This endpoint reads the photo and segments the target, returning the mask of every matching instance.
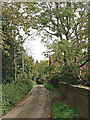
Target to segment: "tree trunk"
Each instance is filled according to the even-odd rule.
[[[64,53],[64,59],[63,59],[65,67],[67,66],[67,62],[65,54],[65,51]]]
[[[48,83],[50,83],[51,77],[52,76],[51,69],[51,57],[49,55],[49,68],[50,66],[49,75],[49,79]]]
[[[14,64],[14,78],[15,84],[17,82],[16,71],[16,65],[15,54],[15,49],[14,52],[14,62],[13,60]]]
[[[24,53],[22,53],[22,67],[24,73]]]

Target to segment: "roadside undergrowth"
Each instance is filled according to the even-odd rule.
[[[17,104],[18,103],[24,98],[26,97],[26,94],[27,96],[29,92],[33,87],[35,83],[31,83],[33,82],[28,79],[27,80],[25,79],[22,80],[20,80],[15,84],[16,83],[6,84],[7,85],[2,84],[2,110],[0,112],[1,115],[3,115],[9,111],[10,109],[11,111],[11,108],[15,107]]]

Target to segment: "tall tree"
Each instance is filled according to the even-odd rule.
[[[59,48],[61,48],[65,43],[65,45],[67,44],[68,49],[72,50],[69,53],[71,52],[74,60],[76,64],[76,58],[80,56],[81,56],[82,53],[85,54],[85,58],[83,57],[81,61],[82,61],[81,64],[84,62],[88,61],[87,52],[83,52],[83,49],[86,50],[88,45],[88,28],[87,30],[88,24],[88,3],[74,2],[76,3],[70,2],[65,3],[63,2],[44,2],[46,3],[41,3],[40,6],[42,11],[39,16],[39,18],[41,21],[40,27],[49,34],[50,37],[54,37],[53,38],[53,44],[58,44]],[[64,48],[65,49],[61,50],[63,53],[63,60],[66,67],[67,65],[67,58],[68,50]],[[43,41],[45,42],[49,42],[44,39]],[[48,45],[48,48],[52,47]],[[55,40],[54,36],[56,36],[56,38]],[[57,48],[56,46],[56,50],[57,52]],[[62,55],[62,53],[58,55]]]
[[[49,55],[52,54],[53,58],[53,63],[58,62],[59,65],[60,63],[59,70],[60,72],[60,65],[61,67],[65,66],[66,67],[65,71],[69,65],[70,66],[74,69],[72,70],[74,73],[75,74],[79,74],[77,69],[81,68],[80,69],[79,71],[81,71],[82,67],[89,62],[88,55],[88,46],[89,48],[88,41],[88,2],[85,3],[81,2],[43,2],[45,3],[40,3],[39,6],[41,8],[41,12],[38,16],[41,22],[41,24],[39,24],[40,29],[44,31],[45,31],[45,36],[47,36],[47,40],[45,37],[42,39],[42,42],[46,43],[48,49],[45,55]],[[76,71],[78,72],[74,72],[74,70]]]
[[[31,16],[33,15],[32,11],[29,11],[29,19],[27,15],[28,15],[27,8],[28,8],[28,4],[27,3],[15,2],[3,2],[2,5],[2,39],[3,55],[3,78],[6,79],[10,76],[11,76],[15,77],[14,78],[15,83],[17,81],[16,77],[17,73],[17,65],[16,60],[18,56],[19,58],[20,53],[23,52],[23,48],[23,44],[27,38],[31,35],[29,29],[31,26],[31,22],[35,20],[32,20],[33,17]],[[30,5],[29,3],[29,8],[33,8],[32,9],[34,13],[33,7],[34,9],[34,5],[32,2]],[[23,72],[24,70],[24,64],[23,53],[22,54],[22,60]],[[23,37],[23,34],[20,33],[21,28],[25,33],[26,37]],[[6,59],[7,57],[8,64],[6,64]],[[9,74],[11,70],[12,72],[12,74],[10,75]],[[4,78],[4,76],[7,76],[7,75],[9,76]],[[7,66],[11,65],[10,66],[10,67]]]

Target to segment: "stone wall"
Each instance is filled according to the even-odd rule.
[[[60,90],[67,99],[70,105],[77,110],[80,114],[81,118],[90,118],[90,88],[86,87],[81,87],[74,85],[68,85],[65,83],[59,83],[59,88]]]

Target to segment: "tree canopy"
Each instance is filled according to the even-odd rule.
[[[67,72],[68,68],[72,70],[72,75],[79,77],[81,79],[87,79],[88,73],[89,72],[85,69],[88,69],[89,58],[88,56],[89,50],[88,29],[88,19],[89,13],[88,11],[89,7],[89,3],[87,2],[75,2],[69,1],[71,2],[37,2],[39,3],[33,2],[17,2],[19,3],[13,2],[3,2],[2,5],[2,50],[3,54],[2,59],[3,57],[3,79],[9,79],[9,77],[14,78],[14,81],[17,81],[17,74],[19,74],[21,70],[22,71],[24,72],[25,66],[24,55],[25,51],[23,47],[23,44],[28,37],[33,36],[31,30],[33,29],[37,31],[36,35],[40,35],[42,36],[42,43],[44,43],[47,48],[47,51],[43,54],[47,57],[51,57],[53,60],[52,71],[61,71],[65,68]],[[24,37],[24,35],[20,33],[20,29],[24,31],[26,37]],[[40,32],[43,32],[43,34],[40,34]],[[50,70],[52,69],[47,69]]]

